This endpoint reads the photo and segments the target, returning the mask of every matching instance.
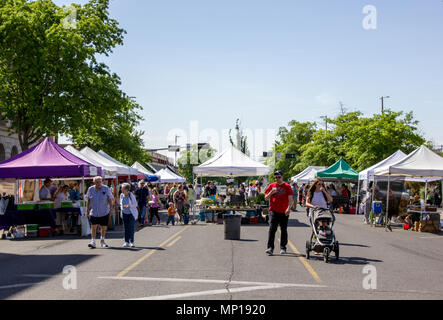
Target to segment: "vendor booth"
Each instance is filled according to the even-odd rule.
[[[239,177],[266,176],[270,174],[270,168],[264,164],[254,161],[235,147],[232,146],[219,153],[199,166],[193,168],[193,173],[198,177]],[[255,213],[258,208],[244,205],[229,205],[215,206],[210,204],[208,205],[202,205],[200,210],[212,211],[212,221],[215,222],[215,212],[219,212],[220,215],[223,212],[228,212],[232,213],[239,212],[246,212],[246,215],[253,213],[255,217]]]
[[[160,178],[152,172],[136,161],[132,166],[132,168],[137,169],[139,173],[136,177],[140,180],[145,180],[145,182],[154,183],[158,183],[160,182]]]
[[[185,183],[186,181],[186,179],[177,175],[167,168],[163,168],[165,169],[160,170],[154,174],[160,178],[159,184],[160,183]]]
[[[417,179],[426,183],[426,191],[428,182],[443,179],[443,157],[442,157],[423,145],[407,156],[397,162],[375,169],[374,175],[387,177],[388,185],[388,190],[389,190],[391,181],[397,178],[412,179],[417,178]],[[411,208],[410,212],[417,211],[420,213],[420,225],[438,225],[438,229],[440,228],[439,221],[437,223],[437,214],[435,208],[429,208],[424,204],[417,208]],[[388,225],[389,209],[389,191],[387,194],[385,221],[385,229]]]
[[[310,166],[303,171],[297,175],[291,178],[291,181],[295,183],[309,183],[313,181],[314,181],[316,173],[320,171],[323,171],[327,169],[327,167],[321,166]]]
[[[49,138],[47,138],[35,146],[12,158],[0,163],[0,178],[13,178],[17,180],[15,199],[18,203],[14,206],[14,210],[7,210],[0,214],[0,229],[5,229],[12,226],[25,225],[35,225],[55,227],[55,217],[57,212],[77,214],[81,212],[80,208],[74,208],[72,204],[67,203],[60,208],[54,209],[54,203],[50,201],[40,201],[34,197],[33,201],[23,202],[22,193],[24,183],[19,180],[33,180],[34,186],[40,187],[43,179],[50,178],[83,179],[89,177],[93,177],[102,174],[102,169],[75,156],[59,146]]]
[[[351,182],[357,184],[358,182],[358,172],[353,169],[344,159],[340,158],[337,162],[325,170],[317,172],[314,176],[321,178],[327,182],[338,182],[347,183]],[[351,197],[333,196],[333,207],[338,208],[343,207],[344,213],[350,213]]]

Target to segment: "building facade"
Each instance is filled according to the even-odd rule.
[[[8,122],[6,121],[0,120],[0,162],[8,159],[22,152],[21,149],[18,137],[16,134],[12,135],[9,135],[8,130]]]

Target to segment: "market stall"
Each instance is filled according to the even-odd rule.
[[[23,198],[20,197],[22,190],[22,180],[34,180],[34,186],[40,186],[42,180],[48,178],[64,178],[69,179],[91,177],[102,174],[102,169],[75,156],[59,146],[49,138],[45,138],[42,142],[18,155],[0,163],[0,178],[13,178],[17,181],[15,198],[18,203],[14,206],[14,210],[6,210],[0,217],[0,228],[4,229],[16,225],[29,225],[33,224],[54,227],[56,212],[62,212],[79,213],[81,208],[73,208],[72,204],[58,209],[54,209],[54,203],[49,201],[47,202],[41,202],[33,197],[33,201],[23,202]]]
[[[316,173],[320,171],[323,171],[327,169],[327,167],[321,166],[310,166],[303,171],[297,175],[291,178],[291,181],[295,183],[309,183],[313,181],[314,181]]]
[[[358,182],[358,172],[353,169],[344,159],[340,158],[337,162],[325,170],[317,172],[314,177],[319,177],[328,182],[334,182],[349,183],[351,182],[357,184]],[[349,213],[350,209],[351,201],[351,197],[333,196],[334,203],[334,207],[338,207],[343,206],[345,213]]]
[[[262,163],[256,162],[236,148],[232,146],[219,153],[199,166],[193,167],[193,173],[198,177],[229,177],[227,178],[239,177],[266,176],[270,174],[270,168]],[[232,208],[214,208],[218,210],[234,212],[238,211],[243,212],[251,212],[256,209],[256,207],[236,206]],[[201,210],[211,210],[211,206],[207,206]],[[213,220],[215,222],[215,214],[212,214]]]
[[[443,179],[443,157],[442,157],[423,145],[404,158],[392,164],[390,164],[381,168],[375,169],[374,174],[377,176],[383,176],[387,177],[388,183],[388,191],[390,187],[391,180],[399,177],[410,178],[418,178],[427,183],[436,179]],[[420,222],[424,225],[433,224],[434,215],[438,213],[426,209],[425,205],[420,206]],[[387,201],[385,217],[385,227],[387,230],[389,211],[389,191],[387,194]],[[440,228],[438,223],[438,229]]]

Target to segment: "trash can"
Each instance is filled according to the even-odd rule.
[[[242,214],[224,214],[223,216],[224,222],[225,236],[225,240],[240,240],[240,232],[241,226]]]

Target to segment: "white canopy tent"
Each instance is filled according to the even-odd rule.
[[[160,181],[157,183],[182,183],[186,182],[186,179],[177,175],[168,169],[166,168],[164,168],[155,173],[156,176],[160,177]]]
[[[150,170],[146,169],[143,165],[136,161],[132,166],[132,168],[133,168],[144,174],[151,175],[156,175]]]
[[[115,172],[113,167],[110,167],[106,166],[92,158],[89,157],[78,150],[71,146],[68,146],[64,149],[81,159],[95,165],[95,166],[102,167],[103,175],[104,173],[105,178],[115,178],[116,172]]]
[[[138,175],[138,170],[134,168],[124,164],[120,162],[106,153],[102,150],[101,150],[97,153],[112,162],[121,167],[126,169],[129,175]]]
[[[100,164],[102,167],[115,173],[116,176],[129,176],[131,173],[129,169],[125,167],[119,165],[105,157],[96,152],[90,148],[88,147],[84,147],[80,152],[87,157],[92,160]]]
[[[374,174],[377,176],[388,176],[388,191],[390,186],[391,177],[402,177],[411,178],[418,177],[422,181],[427,183],[431,181],[439,180],[443,179],[443,157],[442,157],[423,145],[404,158],[392,164],[375,169]],[[387,194],[387,198],[386,219],[389,211],[389,191]],[[387,218],[386,220],[386,228],[387,226]],[[427,185],[425,190],[427,191]]]
[[[193,167],[193,173],[198,176],[217,177],[266,176],[270,174],[270,168],[264,164],[254,161],[235,147],[232,146],[219,153],[199,166]]]
[[[291,178],[291,181],[297,183],[308,183],[314,181],[316,173],[327,169],[327,167],[319,166],[310,166],[303,171],[297,175]]]

